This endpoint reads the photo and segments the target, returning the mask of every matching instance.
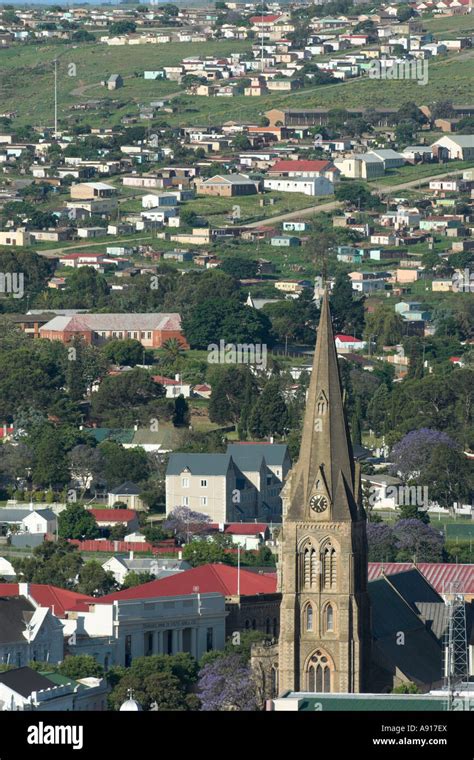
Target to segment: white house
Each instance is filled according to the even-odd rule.
[[[19,584],[19,596],[1,596],[0,601],[0,663],[19,667],[26,666],[30,660],[45,662],[58,663],[63,660],[63,627],[60,621],[52,613],[48,607],[43,607],[34,602],[26,590],[27,584]]]
[[[285,192],[301,193],[310,196],[319,196],[332,195],[334,192],[334,183],[325,177],[321,176],[317,177],[308,177],[304,176],[296,177],[290,177],[278,176],[280,177],[264,178],[264,189]]]
[[[355,351],[364,350],[366,346],[366,342],[353,336],[342,334],[335,334],[335,344],[336,348],[339,353],[349,353]]]
[[[28,512],[21,522],[22,527],[25,532],[44,534],[56,534],[57,530],[57,517],[51,509],[41,509]]]

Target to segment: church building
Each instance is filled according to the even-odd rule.
[[[282,596],[278,653],[278,692],[336,692],[357,693],[367,690],[371,634],[369,597],[367,591],[367,557],[366,516],[363,508],[359,472],[354,463],[350,436],[345,416],[341,385],[327,293],[323,298],[311,379],[308,393],[299,460],[290,473],[281,494],[283,503],[283,521],[278,568],[278,588]]]

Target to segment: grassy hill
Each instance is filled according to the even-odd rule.
[[[187,55],[222,55],[250,50],[251,42],[209,41],[205,43],[183,43],[110,47],[102,44],[37,44],[0,50],[0,67],[4,73],[0,86],[2,110],[17,111],[16,124],[51,125],[53,120],[53,59],[58,56],[59,119],[60,123],[88,123],[94,126],[118,123],[124,115],[137,115],[137,106],[168,95],[183,93],[176,102],[178,110],[173,114],[163,114],[162,118],[172,125],[201,125],[225,122],[229,120],[257,122],[263,113],[270,108],[380,106],[382,92],[384,105],[394,107],[408,101],[424,104],[448,98],[459,104],[469,103],[472,98],[472,82],[474,78],[474,50],[467,50],[458,55],[453,54],[429,63],[429,81],[425,87],[414,81],[382,81],[360,78],[332,85],[320,86],[286,94],[275,94],[258,98],[211,98],[185,95],[183,90],[176,82],[143,80],[143,69],[157,69],[165,65],[176,65]],[[111,105],[98,112],[71,111],[71,106],[90,99],[109,100]],[[99,82],[112,73],[120,73],[125,79],[125,87],[109,93]],[[458,28],[459,18],[428,20],[427,26],[445,21],[449,30]]]

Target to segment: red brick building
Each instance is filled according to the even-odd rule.
[[[160,348],[168,339],[177,339],[185,349],[190,348],[181,330],[181,319],[179,313],[91,314],[87,313],[68,316],[56,316],[39,329],[40,338],[52,340],[59,340],[66,344],[76,337],[81,337],[89,344],[100,345],[109,340],[132,339],[138,340],[146,348]]]

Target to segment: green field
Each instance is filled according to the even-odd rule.
[[[3,71],[0,93],[3,109],[17,112],[17,124],[53,125],[53,60],[58,57],[59,120],[63,126],[69,123],[88,123],[94,126],[116,124],[125,115],[138,116],[137,106],[173,94],[183,93],[183,89],[176,82],[143,80],[143,69],[158,69],[165,65],[177,65],[186,55],[225,55],[234,52],[247,52],[251,46],[251,41],[209,41],[205,43],[177,43],[161,45],[109,46],[102,44],[48,44],[16,46],[0,51],[0,65]],[[376,81],[366,77],[279,95],[275,94],[258,98],[212,98],[183,95],[176,101],[177,111],[172,114],[163,113],[158,118],[172,125],[217,124],[232,121],[256,123],[268,109],[327,106],[331,108],[357,106],[376,107],[381,105],[381,87],[383,87],[383,105],[396,107],[407,101],[416,101],[419,105],[449,98],[455,103],[463,104],[472,100],[472,83],[474,76],[474,50],[465,50],[460,55],[452,54],[429,63],[429,80],[427,86],[419,86],[416,81]],[[103,99],[109,102],[102,111],[71,111],[71,106],[90,99]],[[113,73],[120,73],[125,79],[125,87],[109,93],[99,82]],[[451,22],[455,30],[465,17],[455,19],[437,19],[427,23]]]

